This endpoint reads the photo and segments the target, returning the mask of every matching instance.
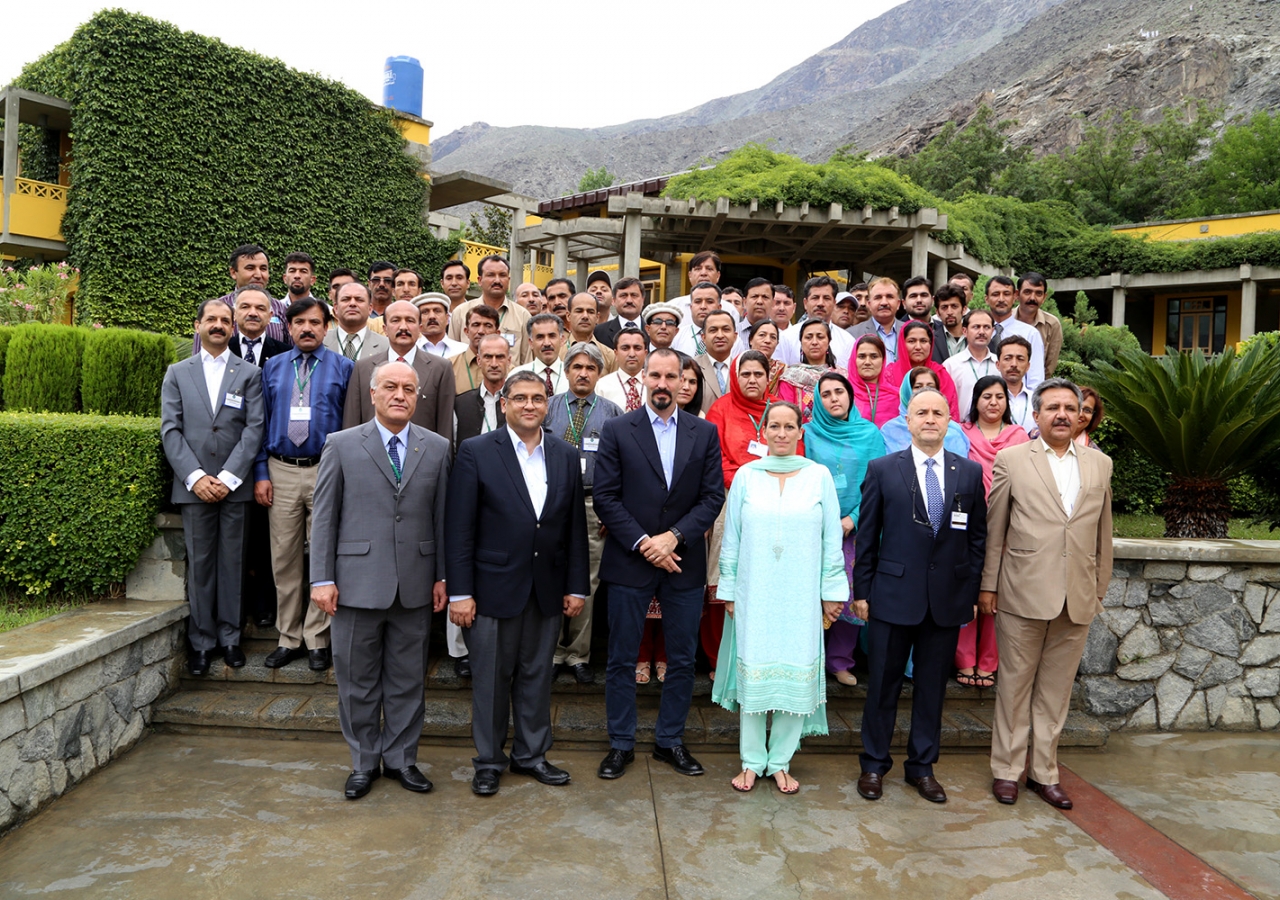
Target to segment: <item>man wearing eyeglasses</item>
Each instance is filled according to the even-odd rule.
[[[663,302],[649,305],[642,314],[646,333],[651,349],[669,349],[677,334],[681,319],[680,310],[673,304]]]
[[[397,269],[395,265],[387,261],[376,261],[371,266],[369,272],[369,286],[372,310],[371,317],[379,318],[383,316],[386,306],[393,301],[394,282]]]

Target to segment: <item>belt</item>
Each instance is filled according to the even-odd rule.
[[[288,465],[301,468],[312,467],[318,464],[320,460],[320,456],[310,457],[289,457],[270,452],[267,453],[269,457]]]

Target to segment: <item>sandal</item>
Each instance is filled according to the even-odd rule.
[[[661,662],[656,663],[656,674],[657,680],[661,683],[665,682],[665,678],[667,670],[667,662]]]
[[[756,775],[752,770],[744,769],[739,776],[731,780],[731,786],[737,791],[741,793],[750,792],[755,786],[757,779]],[[749,775],[751,777],[749,785],[746,780]]]
[[[650,674],[650,662],[644,662],[636,664],[635,676],[636,684],[647,684],[651,681]]]
[[[976,672],[957,672],[955,677],[957,682],[963,686],[974,687],[978,687]]]
[[[988,689],[992,688],[996,685],[995,673],[983,674],[979,673],[975,673],[974,677],[974,686],[979,688]]]
[[[786,772],[781,770],[773,775],[773,779],[780,792],[787,795],[792,795],[797,794],[800,788],[800,784]],[[782,775],[784,779],[783,783],[778,781],[778,775]],[[785,786],[787,783],[790,787]]]

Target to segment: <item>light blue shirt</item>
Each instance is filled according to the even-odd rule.
[[[886,352],[886,365],[897,361],[898,348],[897,335],[902,323],[899,320],[895,319],[891,329],[887,332],[882,329],[879,322],[875,322],[875,332],[885,344]]]
[[[390,440],[392,436],[397,437],[399,442],[398,449],[398,454],[402,467],[405,459],[409,430],[408,422],[402,431],[394,434],[380,423],[375,416],[374,422],[379,432],[384,449],[388,451],[388,459],[390,459],[389,446]]]
[[[646,410],[650,418],[654,437],[658,448],[666,484],[669,490],[672,484],[677,431],[677,418],[679,414],[678,410],[674,411],[669,419],[664,421],[657,411],[647,404]]]

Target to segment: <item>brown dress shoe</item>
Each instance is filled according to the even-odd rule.
[[[1043,800],[1056,808],[1067,810],[1074,808],[1069,797],[1059,784],[1042,784],[1028,777],[1026,783],[1028,789],[1040,795]]]
[[[1014,804],[1018,797],[1019,789],[1017,781],[1002,779],[994,779],[992,787],[993,794],[998,801],[1003,804],[1010,805]]]
[[[910,785],[916,787],[920,795],[928,801],[936,803],[944,803],[947,799],[944,789],[931,774],[918,777],[906,776],[905,781]]]
[[[882,775],[875,772],[863,772],[859,778],[857,784],[857,791],[864,798],[870,800],[879,800],[882,796]]]

